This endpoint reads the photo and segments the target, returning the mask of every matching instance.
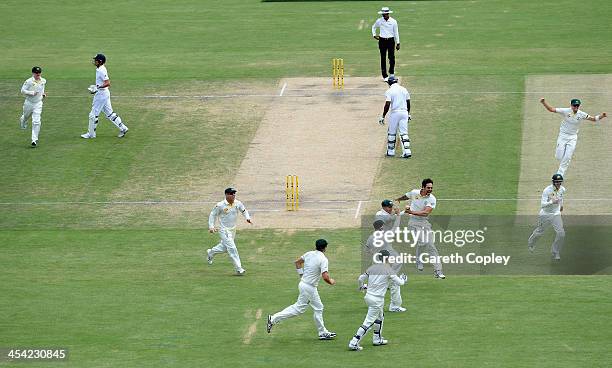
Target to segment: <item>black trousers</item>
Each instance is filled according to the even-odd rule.
[[[379,40],[379,46],[381,63],[381,73],[384,78],[388,77],[386,65],[387,52],[388,52],[389,64],[389,74],[394,74],[395,60],[395,43],[394,38],[389,38],[385,39],[381,37]]]

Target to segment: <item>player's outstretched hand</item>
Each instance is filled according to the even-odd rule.
[[[539,99],[540,103],[544,103],[545,102],[545,98],[540,98],[540,101]]]
[[[247,219],[246,222],[250,224],[253,224],[251,219]]]
[[[331,278],[330,279],[330,285],[335,285],[336,283],[335,279]]]
[[[607,113],[606,112],[602,112],[602,115],[601,113],[600,118],[604,118],[607,117]]]

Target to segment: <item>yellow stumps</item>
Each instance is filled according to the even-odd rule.
[[[339,89],[343,89],[344,87],[344,62],[342,58],[336,58],[332,59],[332,69],[333,83],[333,87]]]
[[[286,211],[297,211],[299,208],[299,181],[297,175],[286,175]]]

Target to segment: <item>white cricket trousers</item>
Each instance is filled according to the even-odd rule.
[[[402,147],[403,154],[411,154],[409,142],[408,129],[408,111],[394,111],[389,114],[388,125],[388,148],[387,153],[390,157],[395,154],[395,143],[397,138],[397,134],[399,133],[400,139],[400,144]]]
[[[106,116],[118,129],[122,131],[128,128],[122,123],[122,119],[115,113],[114,113],[110,99],[110,91],[107,89],[101,89],[93,95],[92,108],[89,114],[89,119],[88,132],[90,136],[94,137],[99,115],[102,111]]]
[[[310,305],[314,313],[314,319],[319,335],[328,332],[324,325],[323,316],[323,311],[324,307],[319,296],[317,288],[302,281],[301,280],[298,286],[299,291],[299,295],[296,303],[273,315],[271,318],[272,324],[276,324],[286,319],[297,316],[304,313],[309,305]]]
[[[38,141],[39,134],[41,125],[41,116],[43,104],[42,102],[32,103],[25,101],[23,107],[23,113],[21,117],[21,121],[24,122],[31,118],[32,120],[32,131],[31,138],[32,142]]]
[[[389,289],[391,298],[389,308],[391,309],[402,306],[401,287],[394,282],[390,281],[389,284]],[[402,268],[403,264],[398,262],[391,265],[393,270],[396,275],[400,273]],[[396,257],[401,256],[398,252],[390,246],[384,248],[389,251],[390,255]]]
[[[560,214],[556,215],[552,214],[539,215],[538,224],[529,238],[528,241],[529,246],[533,247],[539,238],[543,235],[545,231],[548,227],[552,226],[556,234],[555,239],[553,243],[551,248],[551,252],[554,256],[559,255],[564,243],[565,233],[562,218]]]
[[[430,224],[414,224],[408,223],[408,230],[417,237],[416,246],[417,265],[421,265],[421,254],[427,253],[429,255],[424,259],[430,259],[433,255],[435,258],[435,262],[431,262],[435,273],[442,272],[442,266],[439,260],[439,254],[434,242],[434,236]]]
[[[237,248],[234,241],[236,234],[236,229],[228,229],[222,228],[219,230],[220,242],[215,247],[211,248],[211,252],[213,256],[216,254],[223,253],[227,252],[237,272],[242,272],[243,270]]]
[[[564,176],[566,171],[568,168],[576,147],[577,141],[577,135],[573,135],[559,134],[556,147],[555,157],[560,163],[558,170],[558,173]]]
[[[373,334],[373,342],[375,343],[381,340],[381,336],[384,318],[384,297],[380,297],[368,294],[366,294],[364,299],[368,307],[368,312],[361,326],[357,329],[356,333],[352,338],[349,346],[353,345],[358,345],[360,341],[370,328],[374,325]]]

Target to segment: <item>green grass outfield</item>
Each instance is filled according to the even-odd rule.
[[[85,3],[77,1],[27,3],[10,0],[0,3],[0,248],[0,347],[63,346],[70,349],[70,361],[43,366],[106,367],[286,366],[346,366],[357,363],[429,367],[606,366],[612,359],[608,346],[612,336],[612,280],[611,276],[569,277],[450,276],[443,282],[436,282],[427,275],[415,275],[404,289],[406,315],[387,315],[385,332],[392,344],[353,355],[344,348],[367,311],[357,291],[359,229],[285,232],[271,230],[239,231],[238,246],[248,272],[245,278],[232,277],[228,257],[220,256],[213,268],[203,264],[202,251],[218,239],[206,233],[207,207],[176,213],[152,206],[125,207],[91,203],[112,201],[193,200],[198,188],[215,188],[219,193],[234,176],[269,101],[265,99],[147,100],[136,97],[161,92],[171,94],[221,94],[225,92],[274,90],[280,77],[329,76],[331,57],[344,57],[347,76],[378,76],[378,53],[369,28],[382,4],[391,7],[400,23],[402,48],[398,55],[398,73],[413,92],[413,138],[416,152],[426,152],[426,142],[435,148],[409,162],[384,161],[374,188],[375,197],[397,195],[418,184],[423,175],[434,177],[439,198],[516,198],[518,183],[524,77],[528,74],[612,73],[612,29],[608,26],[612,5],[607,1],[518,1],[314,2],[266,3],[254,1],[170,1]],[[264,330],[265,315],[295,302],[297,280],[290,261],[311,247],[317,237],[329,238],[331,273],[339,281],[336,287],[321,286],[327,326],[340,334],[336,342],[316,341],[311,313],[278,326],[269,337]],[[107,54],[115,106],[131,129],[122,141],[104,120],[96,141],[82,141],[90,101],[84,90],[93,80],[94,70],[89,60],[97,51]],[[33,65],[41,65],[48,84],[39,149],[28,149],[28,133],[17,129],[22,100],[17,91]],[[516,205],[510,201],[487,203],[440,203],[439,214],[512,214]],[[260,308],[263,313],[248,344],[244,337]],[[359,31],[361,20],[369,25]]]

